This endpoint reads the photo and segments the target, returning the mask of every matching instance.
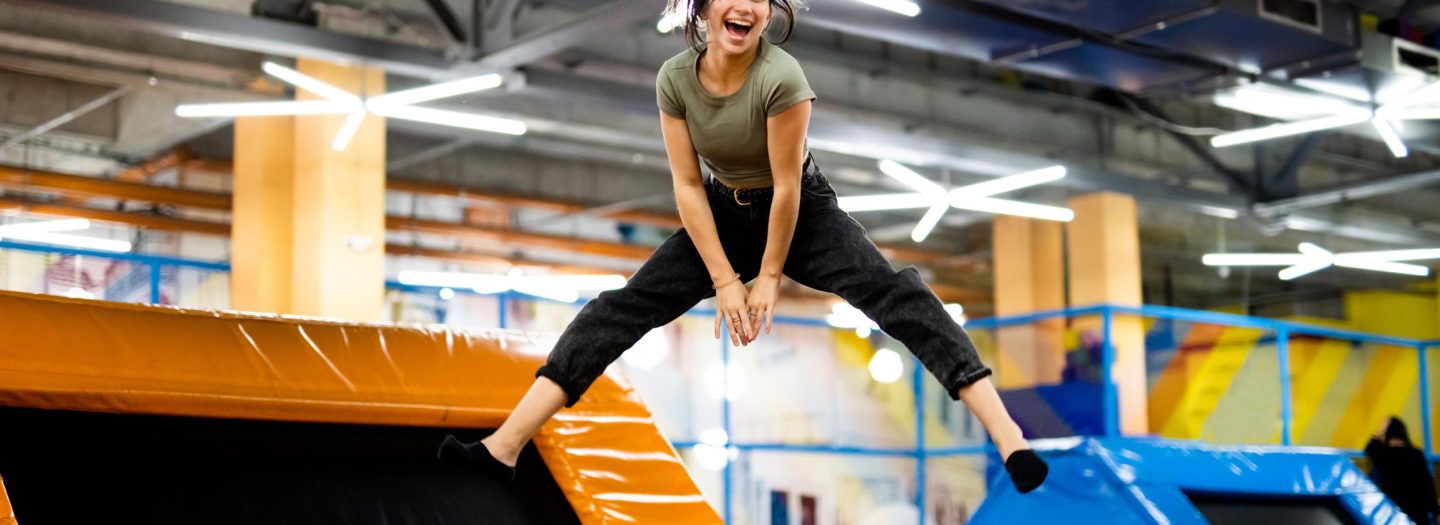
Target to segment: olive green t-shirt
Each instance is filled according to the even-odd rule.
[[[702,87],[698,75],[698,62],[702,54],[691,48],[666,61],[657,76],[657,102],[660,110],[669,115],[686,121],[692,143],[706,168],[725,185],[742,188],[770,187],[773,183],[768,153],[766,118],[779,114],[798,103],[816,98],[798,62],[788,53],[762,38],[754,60],[741,87],[728,97],[713,96]]]

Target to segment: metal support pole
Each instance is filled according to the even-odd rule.
[[[155,262],[149,262],[150,294],[150,303],[157,305],[161,303],[161,267],[159,263]]]
[[[497,295],[498,307],[498,325],[500,329],[508,329],[508,318],[509,292],[503,292]]]
[[[1288,446],[1292,444],[1292,423],[1293,413],[1290,373],[1289,344],[1289,329],[1282,326],[1275,330],[1275,334],[1279,372],[1278,371],[1280,391],[1281,445]]]
[[[723,507],[723,513],[724,523],[728,524],[732,523],[733,500],[732,467],[729,456],[732,442],[734,441],[732,435],[729,392],[729,364],[730,344],[728,338],[721,336],[721,349],[722,405],[721,409],[722,428],[726,437],[725,456],[726,460],[722,475],[724,488]],[[729,323],[728,319],[724,322]]]
[[[918,525],[925,525],[926,521],[927,479],[926,465],[927,459],[925,428],[926,421],[924,407],[923,390],[923,368],[918,360],[912,357],[913,367],[911,382],[913,397],[913,405],[915,416],[916,448],[915,452],[916,468],[916,494],[915,498],[918,511]]]
[[[1102,307],[1102,345],[1101,349],[1102,371],[1102,384],[1105,422],[1104,429],[1105,437],[1120,437],[1120,418],[1116,388],[1113,379],[1113,369],[1115,361],[1115,350],[1113,342],[1113,326],[1114,312],[1112,306],[1106,305]]]
[[[1417,346],[1419,367],[1420,401],[1424,451],[1428,459],[1433,454],[1431,410],[1430,409],[1430,393],[1429,388],[1427,354],[1432,345],[1428,343],[1422,343]]]

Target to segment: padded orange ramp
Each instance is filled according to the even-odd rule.
[[[0,291],[0,405],[44,409],[313,422],[496,428],[529,386],[545,352],[538,341],[516,331],[465,333],[431,327],[397,326],[102,302]],[[534,439],[538,450],[583,523],[590,525],[631,523],[710,524],[721,523],[629,384],[611,372],[595,383],[579,404],[551,420]]]
[[[4,487],[3,478],[0,478],[0,525],[17,525],[17,521],[13,509],[10,505],[6,491]]]

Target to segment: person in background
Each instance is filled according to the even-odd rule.
[[[1384,494],[1417,524],[1428,525],[1437,523],[1436,518],[1440,512],[1430,465],[1423,452],[1415,447],[1410,440],[1405,424],[1397,417],[1389,417],[1364,449],[1365,454],[1372,464],[1370,476]]]

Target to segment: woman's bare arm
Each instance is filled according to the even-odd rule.
[[[662,132],[671,170],[677,205],[682,223],[688,232],[710,275],[712,282],[723,285],[716,288],[717,316],[715,322],[715,337],[720,337],[721,319],[728,316],[733,320],[737,315],[742,321],[731,327],[733,344],[747,344],[753,337],[749,315],[745,310],[746,291],[743,284],[734,279],[735,273],[723,249],[708,201],[696,155],[686,122],[661,112],[660,116],[662,124]]]
[[[751,289],[748,303],[750,310],[758,319],[756,326],[757,332],[760,324],[765,324],[767,333],[773,325],[773,314],[779,286],[779,280],[787,258],[799,211],[801,173],[804,160],[804,147],[812,105],[812,101],[803,101],[767,119],[767,144],[771,169],[774,181],[773,194],[767,233],[767,242],[758,277]]]

